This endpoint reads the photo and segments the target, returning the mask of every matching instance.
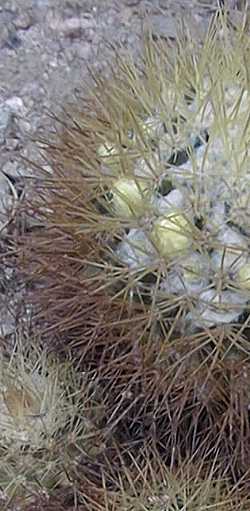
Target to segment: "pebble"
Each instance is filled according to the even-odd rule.
[[[11,211],[13,204],[13,199],[11,195],[10,194],[10,189],[7,177],[2,173],[0,173],[0,236],[4,235],[6,231],[5,232],[6,221],[8,220],[9,212]]]
[[[93,17],[84,17],[80,18],[74,17],[68,18],[64,20],[55,14],[50,12],[47,17],[50,28],[54,31],[62,33],[65,37],[76,38],[81,37],[86,30],[93,29],[95,23]]]
[[[77,54],[79,58],[85,60],[90,56],[92,49],[90,44],[88,43],[90,42],[83,42],[77,49]]]
[[[57,68],[58,67],[58,63],[57,58],[55,58],[49,61],[49,66],[53,68]]]
[[[27,30],[31,27],[33,23],[33,19],[30,13],[26,11],[27,12],[23,11],[24,12],[20,12],[16,19],[13,22],[14,25],[17,30]]]
[[[169,16],[167,17],[163,17],[163,16],[159,14],[160,15],[155,14],[157,15],[152,16],[152,26],[153,34],[155,37],[159,37],[169,39],[176,39],[177,35],[177,27],[176,22],[173,17]]]
[[[7,161],[2,168],[3,172],[9,175],[16,176],[18,173],[18,163],[15,161]]]
[[[16,96],[14,96],[5,101],[5,104],[12,114],[19,116],[21,116],[25,115],[25,109],[23,101],[20,97]]]
[[[5,142],[5,146],[8,151],[15,151],[19,149],[21,149],[22,143],[21,145],[20,139],[15,137],[16,138],[6,138]]]
[[[27,120],[21,119],[20,119],[18,124],[20,129],[23,133],[30,133],[32,130],[32,125]]]
[[[20,145],[19,138],[16,136],[15,129],[12,134],[13,127],[15,124],[15,117],[20,118],[20,122],[23,117],[25,117],[26,109],[23,102],[21,98],[17,96],[13,96],[1,104],[0,105],[0,144],[6,144],[6,148],[10,151],[18,149]]]
[[[4,172],[0,172],[0,214],[2,214],[2,202],[3,198],[6,198],[9,193],[9,185],[7,177],[2,173]],[[1,221],[0,224],[1,226]]]
[[[14,333],[14,332],[16,328],[15,319],[12,310],[12,313],[4,307],[3,309],[1,306],[1,314],[4,319],[1,321],[0,326],[0,335],[4,337],[9,336]],[[2,302],[6,301],[6,298],[4,294],[1,295],[1,300]]]
[[[65,35],[63,36],[70,37],[78,37],[81,35],[82,29],[81,20],[77,18],[71,18],[66,20],[62,21],[59,20],[57,26],[54,28]]]
[[[18,36],[15,31],[16,30],[10,29],[8,32],[8,37],[6,41],[4,42],[4,46],[9,49],[12,50],[18,49],[22,44],[22,40]]]
[[[6,45],[6,41],[8,40],[9,33],[8,28],[6,24],[0,23],[0,48],[4,47]]]
[[[15,13],[17,10],[16,1],[14,0],[10,0],[2,3],[4,3],[4,10],[8,12]]]
[[[1,106],[0,107],[0,144],[3,144],[5,140],[5,135],[8,127],[11,121],[11,112],[10,108],[5,105]]]

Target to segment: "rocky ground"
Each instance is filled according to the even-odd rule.
[[[139,48],[143,24],[147,19],[152,26],[155,36],[174,39],[176,35],[176,23],[178,19],[195,21],[198,36],[202,37],[211,16],[221,2],[216,0],[1,0],[0,6],[0,197],[3,203],[12,209],[13,199],[17,199],[16,190],[6,176],[23,176],[29,173],[29,167],[22,161],[23,156],[35,161],[40,157],[32,140],[51,121],[48,116],[48,111],[55,111],[83,91],[91,69],[97,71],[108,65],[112,57],[112,50],[107,43],[120,44],[134,52]],[[234,0],[228,0],[227,7],[232,9],[232,15],[236,18],[243,15],[243,2]],[[13,318],[4,312],[5,322],[1,329],[5,334],[13,329]],[[0,206],[0,231],[4,234],[6,226],[6,217]],[[4,293],[6,274],[1,280],[0,301],[6,302]]]

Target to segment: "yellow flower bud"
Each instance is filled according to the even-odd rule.
[[[192,242],[192,238],[189,224],[186,218],[181,214],[176,213],[161,217],[155,222],[154,227],[152,233],[152,240],[155,244],[160,254],[164,257],[170,258],[176,256],[180,252],[186,251],[190,246]]]
[[[249,289],[250,291],[250,263],[248,263],[243,266],[242,266],[238,272],[238,276],[237,280],[240,287],[244,289]]]
[[[150,194],[149,195],[148,183],[144,180],[135,180],[132,178],[119,178],[114,184],[112,190],[113,197],[112,198],[112,206],[115,213],[120,216],[125,218],[129,218],[142,215],[145,211]]]

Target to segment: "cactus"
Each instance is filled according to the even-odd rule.
[[[82,449],[88,450],[87,434],[94,437],[94,426],[90,419],[93,409],[91,401],[95,392],[72,368],[72,364],[59,362],[55,357],[51,357],[32,343],[19,339],[15,347],[9,355],[1,353],[0,371],[0,484],[3,497],[7,507],[12,501],[22,503],[23,506],[41,496],[48,498],[60,489],[64,491],[71,488],[72,482],[76,477],[78,465]]]
[[[104,475],[99,493],[99,497],[95,507],[93,499],[90,503],[93,509],[110,509],[126,511],[138,511],[142,510],[153,511],[199,511],[213,509],[224,511],[244,511],[248,509],[249,503],[249,495],[245,494],[243,489],[236,485],[231,486],[229,481],[215,466],[208,468],[202,459],[196,464],[189,460],[183,460],[181,467],[175,467],[167,468],[157,454],[153,451],[147,449],[140,452],[139,459],[131,458],[129,466],[125,457],[119,456],[108,470],[103,471]],[[116,470],[120,462],[120,469]],[[88,500],[85,504],[88,508]]]
[[[135,65],[130,56],[118,55],[108,77],[96,77],[87,99],[71,107],[56,133],[40,141],[45,152],[46,165],[50,161],[51,172],[41,169],[46,179],[35,183],[35,195],[24,206],[45,226],[38,234],[31,232],[19,252],[36,292],[29,294],[34,309],[38,303],[44,341],[50,331],[56,332],[58,343],[53,349],[72,355],[89,379],[96,373],[107,392],[106,398],[105,436],[121,448],[136,453],[140,447],[153,443],[167,465],[182,464],[189,454],[195,464],[199,456],[204,457],[210,469],[215,458],[218,467],[235,483],[248,472],[249,446],[249,392],[244,375],[249,375],[249,281],[250,277],[248,188],[249,182],[249,79],[248,74],[250,41],[242,25],[234,31],[228,29],[226,16],[220,12],[212,22],[201,48],[187,28],[173,47],[167,47],[149,34],[145,39],[145,52],[141,61]]]
[[[169,56],[162,46],[151,39],[147,42],[142,72],[131,60],[119,59],[111,79],[98,79],[89,105],[85,104],[70,116],[61,138],[48,146],[53,171],[46,200],[49,222],[77,242],[89,235],[98,246],[86,260],[83,252],[82,258],[92,274],[93,289],[105,289],[114,300],[118,295],[123,303],[131,300],[144,305],[148,315],[148,322],[161,324],[165,330],[173,323],[172,310],[182,309],[182,320],[176,328],[192,332],[222,325],[242,325],[248,316],[249,293],[248,288],[249,248],[248,174],[249,104],[247,65],[249,57],[249,42],[242,28],[232,35],[222,15],[210,27],[203,47],[194,46],[193,39],[186,34],[185,46],[180,42],[175,57]],[[80,264],[81,248],[76,256]]]

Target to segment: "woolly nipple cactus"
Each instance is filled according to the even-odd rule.
[[[19,350],[10,360],[6,360],[2,355],[0,368],[1,394],[0,410],[1,418],[1,431],[0,435],[4,444],[13,445],[13,442],[17,445],[21,446],[28,445],[34,448],[41,448],[46,447],[46,445],[61,427],[61,421],[67,419],[65,413],[66,397],[61,384],[58,380],[58,367],[54,364],[49,367],[47,363],[46,357],[41,357],[34,352],[24,356]]]
[[[7,504],[11,499],[18,499],[18,502],[27,503],[41,495],[49,495],[54,492],[56,488],[70,488],[82,449],[88,449],[85,436],[94,430],[86,411],[90,409],[90,397],[92,393],[80,375],[77,375],[68,363],[62,363],[43,352],[32,343],[27,344],[22,340],[9,356],[1,353],[0,368],[0,482],[1,490]]]
[[[249,268],[249,213],[248,209],[249,167],[248,149],[249,139],[249,110],[250,106],[247,64],[249,57],[249,41],[240,30],[234,34],[228,32],[224,18],[212,25],[202,48],[194,48],[190,38],[178,50],[175,59],[171,60],[161,45],[151,40],[146,50],[143,75],[131,64],[120,63],[121,78],[101,97],[97,91],[108,128],[105,136],[107,140],[106,153],[102,144],[97,147],[100,168],[95,170],[97,200],[107,211],[96,220],[102,231],[112,225],[113,240],[111,260],[115,266],[122,264],[121,276],[126,289],[130,288],[144,300],[149,295],[156,311],[158,301],[165,302],[166,309],[176,301],[182,308],[186,327],[193,329],[239,322],[248,310],[249,297],[247,279]],[[145,274],[152,274],[150,289],[145,284]],[[119,93],[123,101],[118,112],[118,82],[120,87]],[[116,140],[111,149],[109,140]],[[113,275],[110,271],[110,284]]]
[[[147,328],[157,324],[164,332],[176,330],[190,333],[223,325],[236,326],[248,321],[249,299],[249,204],[249,115],[250,107],[248,70],[249,60],[249,39],[242,26],[233,32],[228,29],[226,20],[220,12],[210,26],[202,46],[198,45],[188,29],[181,35],[175,46],[153,40],[150,34],[145,39],[145,51],[141,61],[135,64],[130,56],[118,56],[108,78],[98,77],[87,101],[72,109],[65,122],[60,136],[46,146],[53,171],[47,180],[47,190],[43,192],[49,225],[55,228],[59,248],[62,237],[68,236],[73,243],[67,252],[68,258],[84,267],[85,282],[92,283],[92,294],[105,290],[113,301],[120,299],[122,309],[125,304],[139,304],[144,311]],[[90,255],[82,252],[80,245],[87,236],[91,237],[96,246]]]
[[[114,478],[114,490],[110,493],[105,487],[105,502],[110,504],[111,509],[126,511],[187,511],[200,511],[212,509],[223,511],[247,510],[249,503],[249,497],[241,495],[241,490],[236,486],[230,487],[229,481],[213,468],[208,469],[204,461],[194,464],[189,460],[185,460],[180,468],[168,469],[156,453],[141,453],[140,465],[137,460],[132,459],[131,467],[127,467],[125,463],[123,473],[119,480]]]

